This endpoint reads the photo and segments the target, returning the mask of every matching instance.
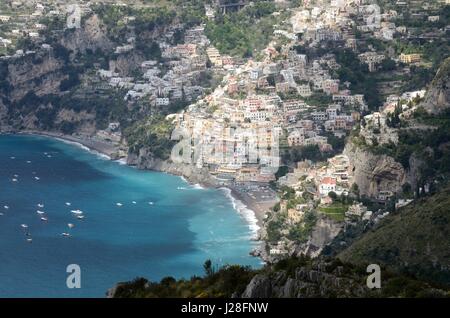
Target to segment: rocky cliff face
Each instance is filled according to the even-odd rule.
[[[38,96],[43,96],[51,94],[60,94],[60,82],[68,77],[64,73],[63,67],[66,66],[63,59],[59,58],[54,50],[38,50],[36,53],[12,59],[8,62],[6,79],[12,87],[8,92],[8,99],[11,101],[21,100],[28,92],[32,92]],[[93,51],[100,49],[104,51],[108,51],[112,49],[112,43],[108,39],[104,30],[97,16],[94,15],[85,21],[83,27],[74,31],[67,30],[65,34],[59,38],[59,43],[70,52],[76,53],[78,52],[83,53],[89,49]]]
[[[135,70],[139,68],[142,62],[145,61],[145,57],[142,55],[135,52],[128,52],[130,53],[120,55],[115,59],[110,61],[109,65],[109,69],[118,72],[122,76],[128,76],[132,74]]]
[[[98,118],[97,106],[100,102],[98,97],[89,95],[89,90],[81,89],[76,94],[79,83],[89,79],[85,72],[92,72],[92,68],[83,64],[83,55],[89,53],[90,59],[109,60],[113,56],[114,43],[108,36],[107,30],[98,16],[94,14],[86,18],[81,28],[72,30],[58,31],[56,38],[49,37],[52,49],[44,49],[38,43],[35,52],[1,61],[0,70],[0,130],[31,130],[56,131],[70,134],[71,132],[92,135],[98,130],[97,123],[106,121]],[[140,65],[141,59],[137,58],[132,59],[128,58],[120,61],[120,68],[127,70],[133,69],[134,65]],[[61,84],[65,82],[74,83],[69,89],[63,89]],[[102,116],[109,116],[103,111]],[[94,104],[91,99],[96,99]],[[73,100],[73,94],[77,100]]]
[[[192,183],[196,183],[214,187],[219,186],[216,181],[212,178],[207,169],[199,169],[192,165],[173,163],[170,159],[166,160],[157,159],[148,148],[141,148],[138,153],[128,153],[127,164],[142,169],[161,171],[184,177]]]
[[[87,49],[94,52],[99,49],[105,52],[111,51],[114,46],[111,40],[107,36],[106,28],[105,27],[100,20],[97,15],[93,15],[87,18],[82,28],[76,29],[72,31],[68,30],[65,36],[61,38],[60,42],[64,47],[73,52],[85,53]]]
[[[438,114],[443,110],[450,107],[450,58],[447,58],[442,64],[439,69],[428,90],[422,105],[427,111],[434,114]]]
[[[309,241],[304,246],[297,249],[295,253],[297,256],[302,254],[314,258],[319,256],[326,245],[332,242],[335,237],[339,234],[343,227],[343,224],[335,221],[329,218],[323,217],[321,216],[317,222],[311,234]]]
[[[344,154],[348,156],[350,160],[350,169],[352,169],[354,176],[354,181],[358,186],[361,195],[365,195],[369,197],[376,198],[380,191],[390,191],[397,193],[401,191],[403,185],[407,179],[407,173],[401,164],[397,162],[391,157],[384,155],[376,155],[350,142],[348,142],[344,150]]]
[[[296,267],[290,274],[285,270],[280,270],[269,273],[263,273],[255,275],[246,288],[244,292],[241,296],[243,298],[300,298],[323,297],[359,297],[369,296],[370,290],[364,285],[365,281],[359,277],[350,273],[344,266],[322,261],[316,261],[311,265],[305,265]]]
[[[38,96],[59,93],[59,86],[62,80],[66,78],[61,69],[63,67],[63,63],[61,60],[57,59],[49,52],[39,52],[33,56],[26,56],[15,60],[8,64],[8,74],[7,79],[12,88],[8,93],[9,101],[16,101],[22,99],[27,93],[31,91]]]

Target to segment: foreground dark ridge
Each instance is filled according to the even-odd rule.
[[[343,263],[339,259],[317,260],[302,257],[285,259],[274,265],[269,265],[258,271],[245,267],[235,265],[224,267],[214,273],[207,265],[205,276],[178,280],[168,276],[158,283],[149,281],[143,278],[138,278],[130,282],[119,284],[108,292],[108,297],[121,298],[165,298],[169,297],[184,298],[230,298],[270,298],[297,297],[301,298],[320,297],[326,298],[333,297],[345,298],[364,297],[450,297],[450,289],[420,281],[415,278],[383,271],[382,282],[382,289],[370,290],[366,285],[367,274],[364,267]]]

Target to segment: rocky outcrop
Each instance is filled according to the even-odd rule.
[[[212,177],[207,169],[200,169],[195,167],[194,165],[173,163],[170,159],[164,160],[156,158],[148,148],[141,148],[138,153],[129,153],[127,159],[127,165],[135,166],[140,169],[152,170],[164,172],[184,177],[191,182],[213,187],[219,186],[216,180]]]
[[[110,60],[109,67],[110,70],[113,70],[118,73],[122,76],[129,76],[140,67],[142,62],[145,61],[145,57],[142,55],[135,52],[129,52],[129,53],[118,55],[115,60]]]
[[[77,112],[71,109],[66,109],[64,108],[59,111],[57,115],[55,120],[55,124],[70,123],[77,125],[77,133],[83,135],[94,135],[96,132],[95,114],[84,111]]]
[[[402,190],[402,186],[406,181],[406,172],[402,165],[394,160],[392,157],[385,155],[376,155],[365,149],[354,144],[350,140],[347,144],[344,150],[344,154],[350,159],[350,168],[353,172],[354,176],[354,181],[358,186],[360,194],[373,198],[377,197],[380,191],[391,191],[396,194]]]
[[[27,93],[32,92],[37,96],[43,96],[51,94],[60,94],[60,83],[68,77],[63,70],[65,63],[62,59],[57,58],[55,52],[46,50],[40,50],[35,53],[9,60],[7,68],[8,71],[6,79],[12,88],[8,92],[8,99],[11,101],[17,101],[23,98]],[[95,14],[86,20],[82,28],[74,30],[66,30],[64,34],[59,41],[61,45],[70,51],[75,52],[85,53],[88,49],[94,52],[99,49],[105,52],[111,50],[113,46],[111,41],[107,38],[105,30],[97,16]]]
[[[7,80],[11,86],[11,89],[7,92],[9,101],[16,101],[22,99],[27,93],[31,91],[37,96],[41,96],[59,93],[59,85],[66,77],[61,70],[63,63],[47,52],[37,52],[36,54],[18,58],[11,61],[8,65],[8,73]]]
[[[428,90],[424,100],[421,105],[430,113],[437,114],[446,109],[450,107],[450,58],[447,58],[442,64],[439,69]]]
[[[344,266],[338,266],[330,270],[327,263],[323,262],[316,262],[312,268],[308,266],[302,266],[295,269],[294,273],[290,275],[285,271],[276,271],[269,274],[257,274],[252,279],[241,296],[243,298],[299,298],[322,297],[359,297],[367,296],[370,292],[364,285],[364,282],[353,279],[350,275],[344,275]]]
[[[60,44],[69,50],[73,52],[77,52],[84,53],[88,50],[94,52],[99,49],[104,52],[111,51],[114,47],[113,43],[109,39],[107,35],[106,28],[96,14],[87,18],[82,28],[71,30],[66,30],[65,36],[61,38]]]
[[[0,130],[28,130],[49,131],[60,130],[65,133],[68,131],[83,134],[94,135],[97,130],[95,110],[87,111],[72,108],[71,102],[62,104],[60,100],[63,95],[69,93],[61,91],[61,83],[71,77],[83,77],[82,69],[73,59],[76,53],[83,54],[90,52],[101,56],[100,51],[107,54],[111,53],[114,47],[113,43],[108,37],[106,29],[100,19],[95,15],[90,15],[84,22],[82,28],[62,31],[57,43],[52,43],[52,49],[39,48],[32,53],[16,57],[12,57],[2,62],[0,66],[0,98],[1,102],[0,109]],[[91,97],[80,95],[80,99]],[[65,51],[72,54],[67,55]]]
[[[303,254],[313,258],[319,256],[326,245],[332,242],[335,237],[339,234],[343,227],[343,223],[337,222],[329,218],[321,216],[317,222],[311,234],[310,238],[304,247],[298,248],[295,254],[299,255]]]
[[[259,275],[255,275],[249,284],[244,292],[241,297],[244,298],[269,298],[272,293],[272,283],[270,277],[267,275],[261,274],[257,274]]]

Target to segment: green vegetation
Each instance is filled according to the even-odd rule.
[[[289,171],[289,167],[287,166],[281,166],[278,170],[275,175],[277,180],[282,177],[286,175]]]
[[[441,283],[450,286],[450,272],[449,268],[450,260],[449,248],[450,240],[450,187],[447,187],[430,197],[422,199],[405,207],[383,219],[376,228],[366,233],[355,243],[339,255],[342,260],[362,264],[369,264],[373,263],[380,264],[407,274],[411,274],[421,279]]]
[[[281,154],[283,162],[287,163],[292,162],[297,162],[305,160],[310,160],[314,162],[324,161],[333,155],[332,153],[322,153],[317,145],[311,145],[307,146],[298,146],[292,147],[285,149],[283,153]]]
[[[137,27],[137,34],[143,31],[152,31],[155,27],[166,24],[172,21],[176,14],[174,11],[170,10],[166,7],[146,7],[138,8],[131,6],[115,6],[101,3],[93,7],[93,12],[98,15],[107,28],[109,36],[114,39],[124,38],[127,28],[129,22],[131,26]],[[128,22],[126,18],[131,16],[136,19]]]
[[[419,65],[410,65],[410,72],[404,76],[403,81],[402,91],[410,91],[425,88],[430,83],[437,71],[437,70],[444,60],[449,57],[450,47],[450,43],[447,38],[435,39],[431,41],[419,38],[407,41],[398,41],[394,42],[394,48],[397,54],[405,53],[403,54],[417,53],[421,54],[423,61],[428,64],[422,63]]]
[[[325,108],[330,104],[332,103],[332,96],[325,93],[321,93],[315,92],[312,95],[306,98],[303,98],[307,105],[316,106],[320,108]]]
[[[432,124],[428,130],[420,129],[403,129],[399,131],[399,140],[397,144],[387,144],[368,146],[362,141],[361,145],[373,153],[382,155],[383,154],[391,156],[405,168],[409,168],[409,161],[412,155],[418,159],[425,163],[420,169],[419,181],[422,185],[438,177],[443,180],[450,172],[450,150],[447,145],[450,141],[450,110],[446,110],[437,117],[419,109],[414,116],[417,121],[428,124]]]
[[[131,282],[118,285],[115,295],[116,298],[166,298],[170,297],[183,298],[229,298],[236,292],[241,294],[256,272],[249,267],[245,267],[236,265],[225,266],[216,272],[212,268],[211,261],[206,261],[204,265],[205,273],[204,277],[193,276],[189,280],[183,279],[177,281],[172,277],[163,278],[159,283],[149,282],[143,278],[137,278]]]
[[[42,129],[50,131],[55,130],[61,130],[68,134],[72,134],[80,123],[78,122],[62,122],[56,121],[59,112],[64,109],[78,113],[83,112],[93,115],[92,117],[97,129],[102,129],[106,128],[109,122],[118,121],[125,124],[124,120],[126,112],[126,107],[122,97],[116,92],[111,91],[109,95],[105,96],[78,97],[71,93],[61,96],[51,94],[40,97],[30,90],[21,100],[12,103],[11,107],[8,108],[8,117],[11,119],[18,118],[20,113],[23,116],[36,112],[37,119],[35,124]]]
[[[336,59],[337,63],[341,65],[341,68],[336,72],[342,84],[347,81],[350,82],[352,93],[357,94],[364,94],[364,95],[370,110],[376,110],[382,103],[380,93],[377,87],[377,81],[374,75],[368,71],[368,66],[360,62],[356,54],[350,50],[347,49],[343,50],[335,50]]]
[[[307,242],[317,222],[317,214],[313,211],[309,211],[305,213],[303,220],[294,226],[289,230],[288,239],[292,240],[296,242],[301,243]]]
[[[217,14],[215,20],[208,21],[206,25],[206,34],[213,44],[221,53],[242,57],[248,57],[252,56],[258,51],[266,46],[274,30],[273,26],[277,23],[277,18],[271,14],[276,10],[275,4],[271,1],[260,1],[254,1],[254,6],[248,6],[238,12],[233,12],[225,15]]]
[[[281,207],[280,203],[276,204],[273,209],[274,213],[271,214],[271,216],[266,224],[267,240],[272,243],[278,242],[283,236],[282,231],[288,229],[288,233],[287,238],[293,241],[300,243],[306,242],[310,236],[317,221],[317,216],[315,211],[311,210],[306,211],[302,221],[292,226],[287,222],[287,210],[296,209],[297,205],[308,203],[303,197],[297,197],[294,189],[287,186],[281,186],[278,190],[280,198],[285,202],[286,210],[280,211]]]
[[[331,205],[327,206],[323,206],[319,208],[319,211],[323,213],[334,220],[340,222],[344,221],[345,217],[345,212],[348,211],[348,205],[340,203],[341,202],[333,202]]]
[[[124,134],[128,141],[131,153],[137,153],[142,148],[148,148],[155,157],[162,159],[168,159],[175,142],[171,138],[171,132],[175,127],[171,122],[166,120],[161,116],[157,116],[148,118],[125,129]]]
[[[268,222],[267,223],[265,227],[267,235],[267,241],[271,243],[277,243],[282,237],[281,230],[285,227],[285,223],[287,216],[285,212],[280,212],[273,218]]]
[[[183,29],[179,30],[178,36],[175,36],[175,40],[180,39],[185,29],[201,23],[205,18],[204,1],[194,0],[185,1],[178,0],[174,1],[151,1],[153,6],[114,6],[107,4],[98,4],[92,9],[101,19],[106,26],[110,37],[120,42],[126,35],[130,27],[134,27],[137,37],[137,43],[141,40],[148,40],[148,33],[158,28],[163,29],[169,24],[178,21],[183,23]],[[134,17],[129,21],[128,17]],[[145,46],[145,43],[140,44]]]

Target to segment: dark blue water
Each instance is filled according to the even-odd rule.
[[[189,185],[182,178],[161,173],[142,171],[104,159],[79,147],[44,137],[0,135],[0,297],[103,297],[107,289],[121,281],[127,281],[139,276],[143,276],[152,280],[158,280],[165,276],[188,277],[194,274],[202,274],[204,260],[211,259],[216,265],[239,264],[259,266],[260,261],[248,255],[255,245],[250,239],[252,232],[243,217],[234,209],[229,197],[222,190],[204,189]],[[78,264],[81,268],[81,289],[68,289],[66,285],[66,269],[69,264]],[[85,219],[79,220],[70,210],[84,211]],[[41,220],[37,210],[44,211],[47,222]],[[60,236],[64,232],[69,233],[70,237]],[[32,243],[26,241],[31,237]]]

